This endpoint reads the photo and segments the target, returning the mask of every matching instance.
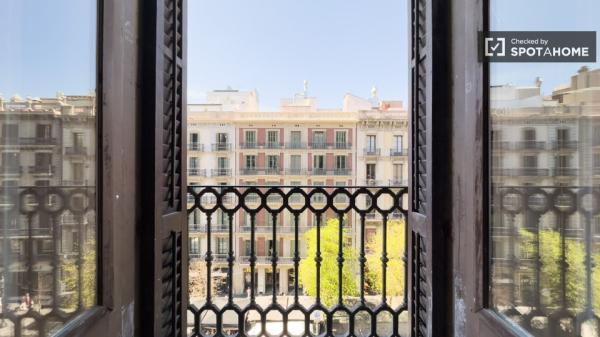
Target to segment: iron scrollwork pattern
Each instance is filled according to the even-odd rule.
[[[588,187],[521,187],[501,186],[492,189],[492,224],[490,236],[492,240],[491,273],[492,304],[496,310],[517,322],[534,336],[576,336],[597,335],[600,331],[600,324],[598,307],[600,271],[596,265],[600,256],[600,230],[597,219],[600,214],[600,189]]]
[[[2,245],[0,264],[1,279],[0,286],[1,309],[0,314],[0,336],[44,336],[53,334],[71,319],[96,303],[96,230],[95,187],[40,187],[0,187],[0,241]]]
[[[292,336],[289,325],[292,319],[303,322],[305,336],[311,335],[309,326],[317,313],[322,314],[323,327],[318,334],[335,335],[334,320],[340,315],[347,317],[347,336],[374,336],[383,334],[378,326],[378,317],[390,317],[391,321],[388,335],[397,336],[408,334],[408,329],[400,331],[399,323],[403,316],[408,322],[406,278],[406,226],[404,226],[404,250],[399,258],[403,261],[404,289],[402,299],[397,298],[399,303],[393,305],[386,294],[388,265],[390,258],[388,251],[392,245],[400,245],[396,238],[387,236],[387,227],[392,220],[405,221],[407,213],[407,187],[299,186],[188,186],[188,212],[192,227],[197,211],[206,217],[206,224],[198,228],[206,238],[202,256],[207,272],[204,302],[198,306],[190,303],[189,316],[193,316],[193,324],[187,331],[193,336],[215,335],[222,336],[234,333],[240,336],[247,336],[248,318],[252,312],[255,316],[255,326],[260,325],[258,335],[268,335],[269,313],[276,313],[284,325],[278,336]],[[285,232],[294,237],[289,251],[292,256],[288,262],[277,244],[273,244],[267,260],[274,276],[279,263],[292,263],[290,269],[294,275],[288,303],[283,303],[277,289],[277,278],[273,276],[271,294],[261,298],[268,301],[259,304],[255,277],[250,277],[248,292],[240,297],[234,297],[234,262],[246,263],[251,276],[255,274],[259,257],[257,253],[257,233],[266,234],[276,243],[280,233]],[[301,261],[302,228],[300,219],[303,214],[316,217],[311,225],[316,231],[316,253],[314,257],[316,272],[316,292],[313,303],[307,306],[302,302],[301,286],[298,275]],[[375,303],[369,302],[365,277],[368,250],[366,246],[365,223],[374,218],[379,219],[381,228],[381,254],[378,258],[383,273],[380,292]],[[242,212],[247,214],[249,225],[246,229],[250,238],[247,251],[248,257],[240,259],[241,252],[233,250],[237,222],[236,216]],[[343,293],[342,272],[344,265],[351,262],[357,265],[357,274],[352,278],[360,290],[354,298],[348,299]],[[323,273],[334,273],[337,278],[337,295],[332,306],[327,306],[321,298],[322,278]],[[227,266],[225,290],[220,302],[214,297],[213,271],[213,265],[218,262]],[[335,232],[328,240],[335,243],[337,252],[331,255],[323,254],[324,238],[321,233],[325,228],[322,219],[325,215],[337,221]],[[348,229],[356,232],[356,255],[353,262],[343,252],[344,239],[343,232]],[[215,249],[212,237],[217,234],[225,236],[227,251]],[[272,219],[266,231],[258,231],[259,219],[263,213]],[[225,322],[227,313],[235,313],[234,330],[227,329]],[[293,225],[287,228],[276,224],[287,213]],[[364,319],[370,322],[366,331],[356,332],[357,324]],[[202,322],[209,316],[213,317],[212,328],[209,333]],[[323,270],[322,265],[335,260],[333,270]],[[245,305],[239,304],[242,299]]]

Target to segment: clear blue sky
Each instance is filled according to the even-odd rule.
[[[576,31],[600,31],[600,0],[491,0],[491,30],[502,30],[549,31],[555,30]],[[542,92],[546,94],[551,93],[552,89],[561,84],[569,84],[570,76],[574,75],[581,66],[586,65],[593,69],[599,67],[598,63],[494,63],[491,67],[491,84],[533,85],[537,75],[543,78]],[[600,45],[600,36],[597,32],[597,45]]]
[[[373,84],[378,87],[381,98],[406,100],[408,79],[407,42],[407,0],[189,0],[189,102],[202,101],[205,91],[229,86],[242,90],[258,89],[262,108],[276,108],[281,97],[288,97],[302,89],[302,80],[308,80],[310,94],[319,97],[321,107],[339,107],[344,94],[348,92],[367,97]],[[0,22],[0,92],[6,98],[18,93],[22,96],[54,96],[58,90],[68,94],[85,94],[94,88],[95,34],[95,0],[2,0],[2,18]],[[492,4],[493,30],[600,30],[600,0],[578,0],[566,2],[562,0],[493,0]],[[544,92],[548,93],[556,85],[567,82],[582,64],[493,64],[493,84],[531,85],[537,75],[544,78]],[[587,64],[596,69],[599,64]]]
[[[91,0],[1,0],[0,35],[0,91],[6,99],[15,94],[36,97],[55,97],[57,90],[68,94],[88,94],[95,86],[95,57],[96,3]]]
[[[408,55],[407,8],[406,0],[224,0],[189,0],[188,43],[188,87],[189,102],[202,102],[206,91],[231,87],[235,89],[245,90],[258,89],[261,109],[269,111],[278,107],[280,98],[289,97],[302,90],[304,80],[309,80],[309,94],[318,98],[320,107],[341,107],[344,94],[350,93],[369,98],[372,85],[377,86],[380,98],[406,100],[408,93]]]

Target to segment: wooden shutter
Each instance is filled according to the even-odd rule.
[[[451,295],[450,278],[448,272],[452,259],[447,249],[450,239],[447,235],[449,223],[448,202],[448,183],[450,178],[447,158],[449,150],[448,136],[450,111],[446,103],[451,89],[447,81],[447,52],[445,28],[447,11],[445,0],[411,0],[411,112],[410,133],[411,137],[410,174],[412,181],[410,193],[409,222],[407,237],[409,241],[409,311],[411,319],[411,336],[442,336],[451,333],[452,317],[448,305]]]
[[[144,199],[141,214],[142,221],[139,227],[142,233],[142,285],[141,289],[142,335],[160,337],[185,336],[187,299],[187,256],[186,169],[185,165],[186,153],[186,80],[185,39],[186,29],[186,0],[152,0],[144,4],[142,33],[144,48],[141,57],[143,62],[141,107],[142,129],[141,151],[142,157],[140,172],[142,176],[141,188]]]

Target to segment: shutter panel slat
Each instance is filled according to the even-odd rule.
[[[153,6],[144,6],[148,12],[144,12],[144,41],[152,45],[154,53],[142,55],[148,68],[153,71],[144,71],[142,83],[143,102],[142,107],[145,112],[143,119],[143,132],[153,136],[152,142],[144,143],[143,162],[152,163],[152,174],[143,173],[145,182],[142,186],[143,194],[146,198],[145,209],[153,215],[144,215],[142,236],[145,248],[154,252],[152,257],[144,258],[142,264],[144,280],[153,284],[153,292],[143,294],[141,307],[144,319],[150,320],[142,325],[141,335],[157,337],[183,337],[186,323],[187,291],[187,212],[184,204],[185,196],[186,174],[184,164],[186,153],[186,128],[185,121],[186,87],[185,37],[186,31],[185,12],[187,5],[186,0],[150,0]]]

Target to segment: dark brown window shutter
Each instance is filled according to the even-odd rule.
[[[141,328],[143,336],[172,337],[185,336],[187,297],[187,248],[186,173],[185,163],[186,153],[186,125],[186,67],[184,37],[186,33],[186,0],[152,0],[150,4],[144,4],[142,10],[142,43],[144,47],[140,56],[143,64],[141,83],[141,152],[144,165],[141,169],[141,188],[143,199],[140,228],[142,238],[141,261],[142,275],[140,293]]]
[[[449,29],[445,29],[449,10],[445,0],[411,0],[411,120],[410,124],[411,146],[410,161],[411,191],[411,201],[409,209],[409,232],[407,236],[409,240],[409,311],[411,319],[411,336],[442,336],[448,333],[452,318],[443,318],[451,314],[451,310],[447,310],[451,294],[449,276],[447,272],[452,261],[448,251],[449,239],[446,235],[449,222],[448,202],[443,199],[448,197],[448,168],[449,138],[450,112],[446,103],[451,89],[447,82],[447,54],[444,36]]]

